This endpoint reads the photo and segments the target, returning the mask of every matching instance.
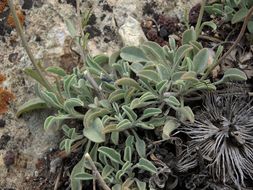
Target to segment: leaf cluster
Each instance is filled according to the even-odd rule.
[[[60,144],[60,148],[70,153],[74,144],[83,139],[88,140],[84,142],[86,149],[91,155],[103,177],[107,183],[118,187],[135,183],[144,187],[144,183],[135,178],[134,169],[145,170],[153,174],[157,168],[147,159],[145,141],[136,134],[140,131],[162,128],[161,138],[166,139],[170,137],[170,133],[178,126],[178,120],[194,122],[194,115],[190,107],[184,105],[184,97],[198,91],[205,90],[216,90],[215,84],[208,79],[202,81],[201,76],[205,74],[209,65],[210,57],[209,51],[196,41],[196,35],[194,30],[190,29],[183,34],[183,45],[177,48],[174,39],[169,40],[170,47],[161,47],[153,42],[146,42],[139,47],[125,47],[111,56],[100,55],[93,57],[87,55],[86,66],[81,69],[75,68],[72,74],[66,74],[64,70],[55,66],[47,68],[46,71],[57,78],[54,88],[60,92],[56,93],[43,88],[43,83],[37,84],[35,88],[40,100],[27,103],[28,107],[35,104],[40,105],[44,102],[47,106],[58,110],[57,114],[49,116],[45,121],[44,126],[45,130],[57,130],[60,126],[66,137]],[[72,186],[76,186],[80,181],[93,179],[90,169],[84,162],[81,170],[72,170]],[[246,76],[238,70],[230,68],[219,82],[230,80],[245,80]],[[82,121],[83,125],[82,133],[72,126],[65,125],[64,120],[71,120]],[[93,86],[87,76],[99,86],[99,93]],[[126,139],[124,147],[120,149],[121,137]],[[139,162],[131,160],[136,149],[135,157],[140,157]],[[27,110],[27,106],[23,106],[19,113],[20,114]],[[219,57],[219,50],[214,57]],[[107,145],[112,142],[111,146]],[[92,148],[88,147],[93,144]]]
[[[48,117],[43,124],[46,131],[62,129],[65,137],[60,144],[60,148],[68,153],[72,152],[73,148],[78,144],[84,149],[84,154],[89,153],[104,181],[113,189],[146,189],[147,181],[139,179],[138,174],[144,172],[148,177],[157,172],[156,164],[149,160],[146,150],[146,144],[145,139],[140,137],[140,133],[145,133],[157,129],[162,131],[158,138],[165,140],[170,139],[170,133],[179,126],[180,121],[194,122],[194,114],[190,107],[185,104],[185,97],[197,92],[215,90],[217,84],[233,80],[246,80],[246,75],[238,69],[228,69],[220,80],[215,82],[202,77],[209,74],[209,67],[216,63],[222,52],[223,48],[220,46],[213,57],[208,48],[204,48],[197,40],[202,25],[195,30],[191,28],[183,32],[182,45],[178,47],[174,39],[169,39],[169,46],[160,47],[157,43],[148,41],[137,47],[133,46],[124,47],[120,51],[113,53],[110,57],[103,55],[91,56],[87,54],[83,68],[75,68],[71,74],[67,74],[63,69],[55,66],[49,67],[43,71],[53,77],[55,82],[50,90],[35,70],[28,68],[25,72],[39,82],[34,86],[39,99],[29,101],[18,110],[18,115],[36,108],[50,107],[56,109],[57,113]],[[89,181],[97,177],[92,175],[93,169],[84,156],[73,169],[70,177],[72,189],[81,189],[81,180]],[[69,20],[67,24],[72,36],[81,47],[85,47],[86,36],[81,40],[75,37],[77,33],[73,23]],[[67,125],[66,120],[75,121],[82,124],[82,129]]]
[[[207,13],[215,15],[223,18],[224,20],[224,22],[230,22],[233,24],[240,23],[238,22],[243,22],[243,20],[246,16],[249,10],[253,5],[253,1],[249,0],[229,0],[223,1],[219,0],[209,5],[205,6],[205,10]],[[253,31],[253,19],[252,19],[248,22],[247,26],[248,30],[252,35]]]

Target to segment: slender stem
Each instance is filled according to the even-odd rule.
[[[104,99],[105,98],[104,94],[100,89],[97,83],[94,79],[89,73],[88,71],[85,71],[84,74],[85,79],[89,81],[89,82],[93,87],[94,89],[97,93],[100,99]]]
[[[90,153],[86,153],[85,155],[85,159],[87,159],[89,163],[90,164],[94,174],[98,181],[101,187],[105,190],[111,190],[110,187],[108,187],[104,180],[97,169],[97,166],[96,168],[95,164],[89,154]]]
[[[53,87],[51,85],[45,78],[36,61],[30,49],[25,36],[21,25],[15,9],[12,0],[8,0],[8,2],[10,9],[11,13],[13,16],[17,32],[19,35],[21,39],[23,47],[24,47],[30,59],[38,74],[45,84],[48,91],[53,91]]]
[[[182,96],[180,96],[180,99],[181,107],[184,107],[184,97]]]
[[[99,88],[98,84],[97,83],[91,75],[87,72],[86,72],[84,77],[88,80],[98,95],[100,99],[102,99],[104,98],[104,94],[103,93]],[[78,32],[81,37],[78,39],[82,41],[84,39],[84,35],[82,25],[82,21],[80,13],[80,0],[76,0],[76,4],[78,24]],[[80,55],[83,63],[85,66],[86,60],[85,55],[83,49],[83,48],[80,43],[80,41],[77,42],[79,43],[76,43],[80,52]]]
[[[203,35],[199,35],[199,39],[208,40],[214,42],[218,42],[219,43],[223,41],[219,39],[214,37]]]
[[[238,44],[242,38],[245,32],[247,25],[248,22],[251,17],[251,16],[253,12],[253,7],[251,7],[246,16],[244,20],[243,25],[239,34],[236,40],[227,52],[221,57],[220,57],[216,63],[212,64],[205,74],[205,75],[202,76],[201,80],[205,80],[209,75],[214,68],[220,64],[221,64],[221,63],[231,52]]]
[[[82,46],[81,47],[80,42],[79,40],[82,40],[84,37],[82,26],[82,21],[80,11],[80,0],[76,0],[76,9],[77,13],[78,25],[78,35],[80,35],[80,38],[79,39],[77,45],[79,49],[82,61],[83,61],[83,64],[85,64],[85,56]]]
[[[204,12],[204,8],[206,3],[206,0],[202,0],[201,4],[201,8],[199,14],[197,22],[195,29],[197,36],[198,37],[199,36],[201,31],[200,32],[200,28]]]

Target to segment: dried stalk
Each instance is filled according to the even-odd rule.
[[[201,80],[205,80],[209,75],[214,68],[220,64],[221,64],[221,63],[231,52],[237,45],[238,47],[238,44],[242,38],[245,32],[249,19],[250,19],[253,12],[253,7],[251,7],[251,8],[248,12],[244,20],[243,25],[239,34],[236,40],[227,52],[221,57],[219,59],[215,64],[212,64],[210,68],[209,68],[205,74],[205,75],[202,76]]]
[[[90,164],[93,171],[93,173],[98,181],[102,189],[107,190],[111,190],[107,185],[97,169],[97,168],[94,163],[92,159],[89,154],[90,153],[86,153],[85,155],[85,159],[87,159],[89,163]]]
[[[10,9],[11,13],[13,16],[17,32],[21,39],[23,47],[24,47],[30,59],[38,74],[45,84],[47,89],[48,90],[53,91],[53,88],[49,82],[45,78],[43,74],[34,57],[30,49],[23,31],[18,17],[12,0],[8,0],[8,2]]]

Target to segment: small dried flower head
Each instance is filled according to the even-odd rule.
[[[200,154],[204,162],[202,163],[207,170],[208,169],[210,177],[216,182],[220,182],[224,184],[233,184],[238,188],[245,187],[245,179],[253,179],[253,108],[248,98],[231,95],[222,96],[210,94],[206,96],[206,99],[204,109],[201,113],[196,115],[196,120],[194,124],[188,123],[178,129],[182,132],[187,134],[191,139],[185,150],[183,151],[177,164],[177,168],[179,172],[185,172],[200,165]]]

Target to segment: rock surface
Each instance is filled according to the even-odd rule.
[[[14,93],[16,97],[15,101],[11,103],[9,111],[5,114],[0,116],[1,123],[6,123],[0,129],[0,139],[9,139],[4,142],[4,147],[0,149],[0,189],[6,189],[11,188],[20,190],[25,189],[40,189],[40,187],[33,186],[28,179],[38,175],[36,165],[49,149],[57,148],[59,139],[56,134],[48,134],[43,131],[43,123],[48,114],[45,110],[23,115],[20,119],[15,116],[18,107],[28,100],[35,96],[34,91],[34,81],[23,73],[24,68],[31,67],[31,63],[26,53],[22,47],[16,32],[13,29],[12,32],[0,37],[0,72],[8,78],[4,85]],[[151,16],[157,13],[168,12],[172,10],[171,14],[182,16],[182,5],[183,1],[145,0],[103,0],[97,1],[93,0],[89,0],[82,3],[81,10],[94,9],[86,31],[90,33],[90,38],[88,42],[88,46],[89,52],[93,55],[100,53],[111,54],[123,45],[138,45],[145,37],[139,26],[142,19],[147,16]],[[64,23],[64,19],[75,19],[75,0],[36,0],[23,1],[16,0],[16,4],[23,8],[26,15],[25,22],[25,30],[29,45],[33,53],[37,59],[42,59],[45,66],[54,65],[59,65],[70,71],[78,63],[78,59],[74,53],[70,50],[71,43],[71,39]],[[6,156],[10,151],[14,153],[16,161],[6,168],[5,160]],[[135,23],[136,28],[132,27],[131,23]],[[185,0],[194,4],[196,0],[189,1]],[[129,25],[131,30],[125,30]],[[8,134],[9,138],[5,138]],[[122,42],[121,38],[125,39]]]
[[[142,43],[146,41],[147,41],[146,37],[142,29],[140,24],[137,20],[130,16],[128,16],[124,23],[119,29],[119,34],[121,37],[122,41],[124,45],[125,46],[129,46],[131,45],[138,46]]]

